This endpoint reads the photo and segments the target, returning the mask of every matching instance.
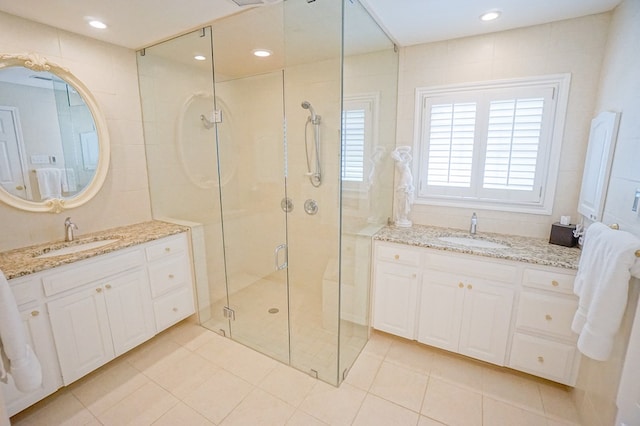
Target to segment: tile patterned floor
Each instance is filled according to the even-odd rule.
[[[12,418],[12,425],[154,425],[158,426],[225,425],[397,425],[432,426],[437,425],[538,426],[579,425],[578,414],[565,387],[471,360],[381,333],[374,333],[346,380],[338,389],[187,321],[179,324],[75,383]]]

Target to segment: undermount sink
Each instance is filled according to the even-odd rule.
[[[456,237],[451,236],[447,237],[438,237],[439,240],[452,244],[464,246],[468,247],[487,248],[500,249],[509,248],[509,246],[491,241],[486,240],[467,237]]]
[[[74,244],[73,242],[68,245],[64,246],[60,248],[46,251],[43,253],[34,257],[39,259],[65,255],[72,254],[102,247],[119,241],[119,239],[107,239],[103,240],[82,242]]]

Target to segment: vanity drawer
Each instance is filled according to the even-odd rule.
[[[576,352],[576,347],[572,345],[556,342],[519,333],[515,333],[513,340],[509,365],[512,368],[563,383],[573,385],[572,380],[572,373]]]
[[[183,319],[191,315],[195,312],[192,294],[189,288],[186,287],[175,292],[165,295],[154,302],[154,310],[157,332],[161,331]]]
[[[181,253],[187,251],[186,234],[182,232],[182,234],[164,238],[146,247],[146,257],[148,261],[152,261],[166,257],[177,253]]]
[[[412,266],[418,266],[420,259],[420,249],[415,247],[405,246],[398,244],[391,244],[388,243],[384,244],[376,244],[376,259],[387,262]]]
[[[525,290],[521,292],[516,325],[519,328],[528,328],[532,330],[555,335],[563,338],[574,339],[577,337],[570,328],[578,305],[577,299],[573,297],[550,294],[546,295]]]
[[[144,258],[141,249],[136,249],[129,252],[118,254],[109,254],[103,255],[60,268],[60,272],[45,274],[42,279],[45,295],[50,296],[93,282],[100,280],[118,273],[126,271],[135,267],[139,267],[144,265]]]
[[[149,266],[149,275],[151,286],[151,291],[154,298],[166,293],[171,290],[189,283],[189,267],[187,258],[184,254],[170,257],[164,261],[153,264]]]
[[[41,283],[39,278],[26,277],[28,278],[18,278],[10,281],[9,284],[16,302],[19,307],[38,301],[44,297]]]
[[[530,268],[525,268],[523,276],[523,285],[536,288],[568,294],[573,294],[573,285],[575,278],[575,273],[566,273],[551,269],[545,270]]]

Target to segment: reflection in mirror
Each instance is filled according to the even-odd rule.
[[[88,90],[67,70],[34,55],[0,55],[0,199],[13,206],[32,211],[58,211],[80,205],[92,198],[101,186],[107,171],[109,155],[106,126]]]

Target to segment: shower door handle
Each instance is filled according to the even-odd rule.
[[[287,244],[279,244],[275,249],[274,255],[275,257],[275,264],[276,270],[282,270],[288,267],[288,251]],[[284,256],[284,262],[282,263],[279,262],[279,255],[281,250],[285,249]]]

